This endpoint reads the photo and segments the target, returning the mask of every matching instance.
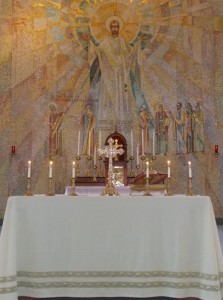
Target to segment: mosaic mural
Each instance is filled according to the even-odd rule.
[[[47,190],[48,163],[51,158],[54,162],[55,189],[57,193],[64,193],[65,187],[70,183],[71,163],[80,151],[81,176],[86,168],[86,157],[89,152],[93,153],[94,145],[98,143],[100,131],[102,142],[116,129],[126,137],[129,145],[132,129],[134,144],[134,158],[136,158],[136,145],[139,144],[139,150],[141,155],[141,136],[143,128],[146,155],[156,154],[156,169],[165,171],[167,158],[171,161],[173,187],[174,193],[181,194],[186,192],[188,159],[192,162],[194,193],[201,195],[210,195],[214,206],[216,216],[223,216],[223,124],[222,120],[223,104],[223,2],[207,0],[126,0],[118,1],[96,0],[0,0],[0,129],[1,133],[0,146],[0,209],[4,210],[9,195],[25,194],[27,161],[32,160],[32,186],[35,193],[45,194]],[[215,144],[219,153],[215,155]],[[136,159],[133,162],[135,168]]]

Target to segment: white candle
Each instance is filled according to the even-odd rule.
[[[133,132],[131,128],[131,156],[133,157],[134,156],[133,153]]]
[[[189,176],[189,178],[192,178],[192,171],[191,166],[191,162],[189,160],[188,164]]]
[[[143,128],[141,133],[142,135],[142,156],[144,156],[144,129]]]
[[[72,164],[72,178],[75,178],[75,161],[73,161]]]
[[[149,162],[147,160],[146,165],[146,177],[149,178]]]
[[[88,156],[90,156],[91,152],[91,131],[89,134],[88,147]]]
[[[153,149],[152,147],[153,150],[152,155],[155,156],[155,130],[153,130]]]
[[[136,162],[138,166],[139,164],[139,146],[137,143],[136,152]]]
[[[101,131],[99,131],[99,136],[98,140],[99,138],[98,145],[99,149],[101,149]]]
[[[170,178],[170,161],[167,161],[168,167],[168,178]]]
[[[77,156],[81,155],[80,154],[80,131],[79,129],[78,136],[78,145]]]
[[[32,177],[31,176],[31,161],[28,161],[28,178]]]
[[[97,151],[96,148],[96,144],[94,147],[94,166],[96,166],[96,155]]]
[[[50,160],[49,167],[49,178],[52,178],[52,166],[53,162],[51,161]]]

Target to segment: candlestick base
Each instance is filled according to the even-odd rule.
[[[55,196],[54,190],[53,187],[53,182],[52,178],[49,178],[48,181],[48,191],[47,196]]]
[[[105,188],[103,192],[102,191],[101,196],[111,196],[116,195],[114,196],[119,196],[119,194],[114,185],[112,184],[114,183],[109,182],[108,183]]]
[[[150,192],[150,186],[149,181],[149,177],[146,177],[146,187],[145,191],[144,196],[152,196],[152,194]]]
[[[169,176],[167,179],[166,189],[167,191],[165,195],[166,196],[172,196],[173,194],[172,195],[171,183],[171,179]]]
[[[75,191],[75,178],[72,178],[71,181],[71,194],[70,192],[69,196],[78,196]]]
[[[192,187],[192,178],[188,178],[187,194],[187,196],[193,196]]]
[[[33,196],[33,193],[31,191],[31,178],[27,178],[26,191],[25,196]]]

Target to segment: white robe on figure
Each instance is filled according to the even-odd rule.
[[[134,121],[136,117],[136,106],[131,84],[130,79],[130,70],[134,52],[134,48],[127,44],[122,37],[111,37],[113,36],[107,38],[96,47],[92,42],[90,42],[89,57],[90,66],[98,55],[101,73],[100,92],[98,110],[98,117],[97,117],[99,126],[105,124],[111,124],[120,120]]]

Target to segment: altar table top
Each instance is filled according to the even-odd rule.
[[[0,300],[15,300],[18,296],[43,297],[147,297],[164,296],[176,298],[195,297],[206,300],[222,300],[223,268],[222,254],[211,201],[209,197],[197,196],[188,197],[184,196],[166,197],[162,196],[150,197],[137,196],[103,197],[89,197],[85,196],[73,197],[63,195],[51,197],[42,196],[26,197],[9,197],[0,238]]]

